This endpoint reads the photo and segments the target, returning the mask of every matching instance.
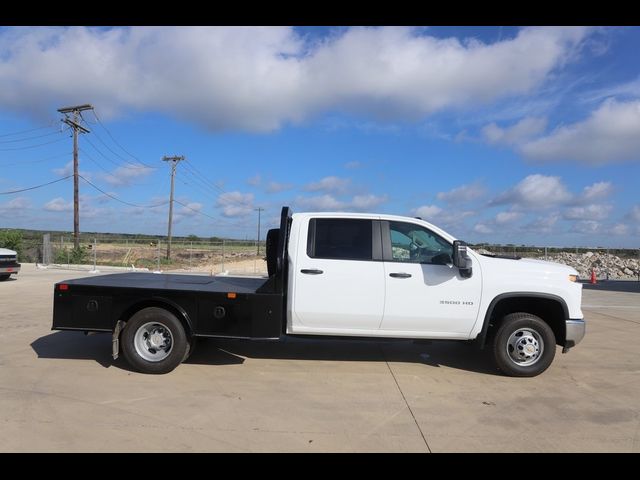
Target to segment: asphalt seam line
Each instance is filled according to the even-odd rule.
[[[389,364],[382,346],[378,345],[389,371],[390,372],[399,391],[420,433],[427,448],[429,453],[433,453],[421,428],[410,406],[407,401],[406,397],[401,389],[396,377]]]

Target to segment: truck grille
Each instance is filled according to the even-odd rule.
[[[0,255],[0,263],[15,263],[17,260],[17,256],[13,255]]]

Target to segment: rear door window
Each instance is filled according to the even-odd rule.
[[[364,219],[342,219],[318,218],[310,220],[309,229],[309,239],[307,251],[309,257],[314,258],[358,260],[372,260],[372,221]]]

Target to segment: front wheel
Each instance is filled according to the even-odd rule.
[[[0,275],[0,281],[4,281],[10,278],[10,274],[4,274]]]
[[[149,307],[141,310],[133,315],[127,323],[122,335],[122,351],[128,362],[137,370],[143,373],[158,374],[168,373],[177,367],[185,358],[188,354],[190,349],[184,327],[174,314],[161,308]]]
[[[493,349],[494,357],[497,367],[506,375],[518,377],[531,377],[536,376],[545,371],[551,364],[555,356],[556,344],[555,336],[550,326],[537,316],[526,313],[512,313],[505,316],[495,336]]]

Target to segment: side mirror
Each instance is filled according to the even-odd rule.
[[[467,246],[465,242],[459,240],[455,240],[453,244],[453,263],[455,267],[459,268],[461,276],[464,278],[468,278],[472,276],[472,262],[471,258],[467,255]]]

